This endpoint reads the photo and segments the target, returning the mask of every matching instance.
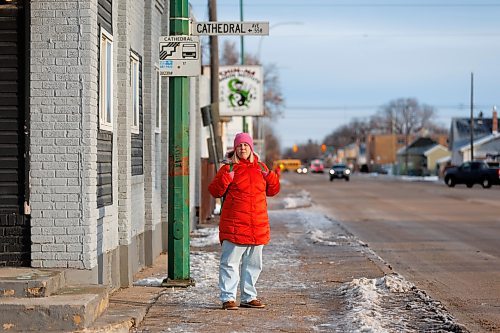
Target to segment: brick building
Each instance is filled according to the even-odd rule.
[[[369,165],[370,170],[379,170],[380,166],[397,163],[397,151],[416,140],[417,136],[415,135],[409,135],[408,138],[402,134],[371,134],[367,136],[366,145],[366,154],[367,162]],[[437,135],[435,136],[431,136],[436,142],[444,146],[447,146],[448,135]]]
[[[10,87],[0,92],[0,245],[0,266],[24,266],[66,269],[69,281],[108,284],[116,287],[130,285],[134,273],[153,262],[154,258],[167,249],[167,237],[168,79],[159,76],[157,47],[160,35],[168,35],[169,2],[164,0],[82,0],[76,1],[54,0],[0,0],[0,40],[6,60],[0,66],[0,86]],[[190,223],[195,220],[199,179],[195,171],[199,166],[199,116],[191,116],[190,169],[193,176],[190,182]],[[200,109],[196,99],[192,97],[191,110]],[[197,79],[191,79],[191,89],[197,90]]]

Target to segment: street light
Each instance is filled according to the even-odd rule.
[[[279,22],[274,24],[269,27],[269,31],[273,28],[280,26],[287,25],[302,25],[305,23],[298,21],[287,21],[285,22]],[[257,58],[260,63],[260,57],[262,44],[263,38],[265,36],[261,36],[259,40],[257,55]]]

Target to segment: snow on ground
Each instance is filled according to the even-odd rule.
[[[339,243],[329,240],[333,236],[328,233],[320,230],[313,230],[308,232],[310,239],[315,243],[320,243],[331,246],[335,246]]]
[[[310,195],[307,191],[303,190],[302,190],[292,196],[289,196],[282,199],[282,200],[284,204],[284,208],[289,209],[304,207],[307,207],[311,205],[311,199]]]
[[[280,178],[280,182],[281,186],[285,185],[289,185],[292,183],[286,179],[282,178]]]
[[[356,332],[419,332],[423,331],[442,332],[466,332],[446,311],[439,302],[433,300],[397,273],[376,279],[360,278],[343,284],[331,292],[331,297],[339,297],[345,305],[344,309],[335,312],[327,323],[317,323],[315,318],[311,318],[311,331]],[[286,275],[287,269],[304,264],[299,257],[293,244],[293,237],[303,237],[303,234],[294,235],[293,224],[298,223],[304,227],[308,238],[314,245],[325,246],[352,246],[368,254],[373,253],[368,247],[346,231],[339,223],[328,218],[315,206],[305,209],[270,211],[270,218],[289,222],[291,231],[287,238],[290,242],[275,242],[271,244],[273,250],[266,254],[265,266],[276,268],[275,272],[282,272]],[[168,288],[162,294],[168,294],[168,300],[181,304],[205,304],[209,307],[218,302],[218,253],[202,251],[192,251],[190,256],[191,268],[191,276],[196,282],[196,286],[187,288]],[[204,228],[194,231],[191,244],[198,247],[218,243],[218,228]],[[278,277],[273,281],[261,280],[261,288],[275,288],[286,290],[297,288],[305,290],[312,287],[300,281]],[[133,282],[139,286],[160,286],[166,276],[157,276]],[[303,199],[308,196],[302,193]]]
[[[454,319],[439,302],[433,300],[423,291],[418,289],[401,275],[395,273],[376,279],[360,278],[341,285],[337,290],[332,290],[332,297],[340,297],[345,305],[345,310],[334,314],[329,323],[316,325],[313,329],[319,331],[350,332],[382,333],[387,332],[467,332],[463,327],[455,323]],[[292,210],[270,211],[271,219],[281,219],[292,222],[298,220],[307,230],[307,238],[314,244],[325,246],[351,246],[371,257],[384,262],[379,256],[364,243],[348,232],[336,221],[330,219],[316,205],[306,209]],[[277,252],[276,257],[281,256]]]
[[[412,182],[441,182],[442,180],[437,176],[415,176],[397,175],[381,174],[374,172],[375,173],[363,174],[358,173],[357,176],[372,177],[380,177],[397,179]]]
[[[467,332],[464,328],[456,324],[451,316],[439,302],[433,300],[422,291],[417,289],[413,284],[407,281],[401,275],[394,274],[375,279],[360,278],[344,284],[339,288],[338,293],[346,302],[346,311],[328,325],[336,331],[349,332],[419,332],[423,331],[430,332]]]
[[[439,182],[440,180],[438,176],[399,176],[399,178],[403,180],[412,182],[416,181],[433,182]]]
[[[218,269],[219,261],[216,253],[199,251],[192,251],[190,254],[190,275],[195,280],[196,286],[196,293],[200,293],[200,289],[217,286],[218,281]],[[156,287],[161,286],[162,282],[167,278],[166,274],[161,276],[149,277],[144,279],[138,280],[133,283],[134,286],[147,286]],[[192,293],[195,289],[188,288]],[[175,291],[174,287],[171,291]]]
[[[190,245],[194,247],[202,247],[212,245],[219,244],[219,234],[218,227],[211,227],[207,228],[202,228],[194,230],[191,234],[191,238]]]

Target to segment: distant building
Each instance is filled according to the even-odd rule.
[[[367,162],[371,171],[378,171],[383,165],[395,164],[397,161],[397,152],[406,146],[407,142],[409,144],[417,139],[417,135],[409,135],[408,138],[402,134],[377,134],[375,135],[368,135],[366,145],[366,156]],[[447,147],[448,136],[446,135],[434,135],[430,136],[435,142]]]
[[[367,150],[367,161],[371,166],[376,165],[392,164],[396,162],[396,155],[397,151],[405,146],[407,137],[405,135],[387,134],[377,134],[375,135],[368,135],[366,144]],[[414,140],[414,136],[409,136],[408,141]]]
[[[493,111],[492,118],[475,118],[473,122],[474,160],[480,159],[484,160],[491,156],[500,154],[500,146],[499,141],[497,112]],[[470,118],[452,118],[450,132],[450,149],[452,153],[451,160],[451,164],[458,165],[471,159],[471,127]]]
[[[441,176],[442,169],[441,168],[441,164],[444,162],[449,161],[451,157],[451,153],[448,148],[440,144],[436,144],[436,145],[424,152],[424,154],[427,159],[427,169],[429,175],[436,175]]]
[[[450,155],[450,153],[446,147],[427,137],[421,137],[412,142],[408,147],[404,147],[399,150],[397,154],[397,164],[399,168],[399,173],[418,176],[436,175],[439,169],[436,164],[436,161],[442,158]]]
[[[352,143],[344,147],[345,158],[345,162],[352,170],[357,171],[366,170],[367,166],[366,155],[366,147],[365,143]]]

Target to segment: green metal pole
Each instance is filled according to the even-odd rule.
[[[189,126],[189,81],[187,77],[170,77],[169,88],[169,166],[168,189],[168,278],[165,285],[187,286],[192,284],[190,277],[189,238]],[[188,0],[170,0],[170,35],[189,35],[188,6]]]
[[[244,65],[245,61],[244,56],[244,37],[242,34],[240,37],[240,61],[241,65]],[[245,116],[243,116],[242,118],[243,120],[242,128],[243,126],[242,131],[248,133],[248,130]],[[240,21],[243,22],[243,0],[240,0]]]

